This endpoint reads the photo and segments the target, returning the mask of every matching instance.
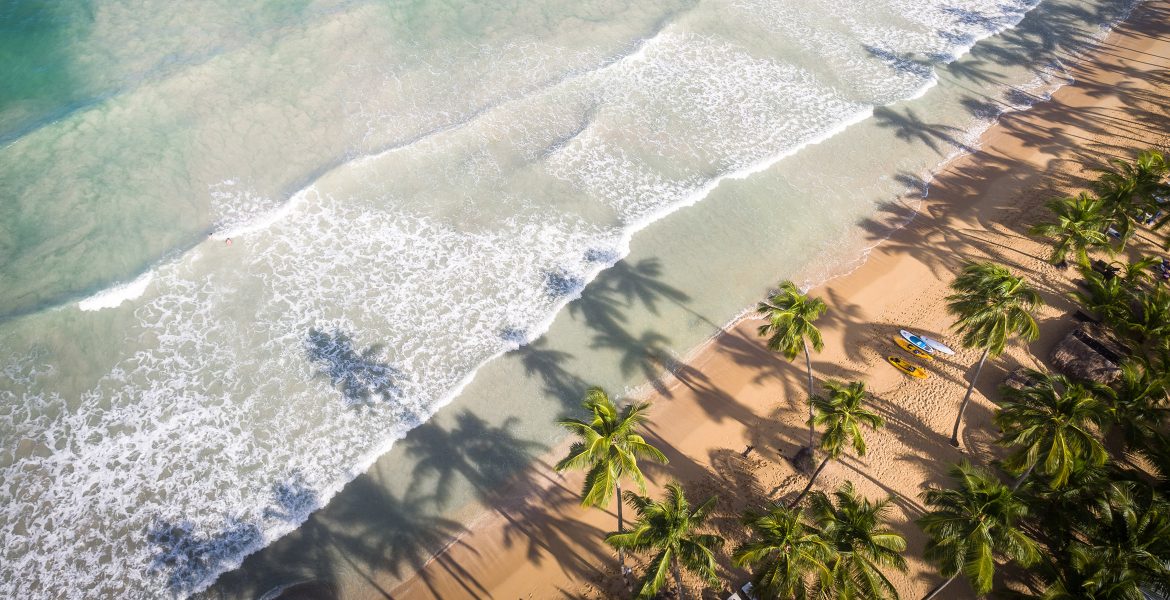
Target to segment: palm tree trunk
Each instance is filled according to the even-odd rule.
[[[809,422],[809,442],[808,446],[810,449],[814,448],[814,426],[812,421],[814,416],[812,398],[814,394],[814,386],[810,355],[807,340],[802,339],[806,361],[807,374],[808,378],[808,400]]]
[[[832,458],[827,455],[811,476],[809,482],[799,495],[788,506],[788,509],[796,506],[810,490],[816,479]]]
[[[624,528],[622,494],[620,482],[616,484],[617,506],[618,528],[619,533],[623,532]],[[623,577],[626,581],[628,588],[629,584],[624,558],[624,549],[618,548],[620,569]]]
[[[1011,488],[1013,492],[1017,490],[1024,482],[1030,475],[1036,466],[1038,461],[1032,464],[1013,484]]]
[[[960,426],[962,422],[963,415],[969,403],[975,383],[980,373],[989,354],[989,348],[984,351],[976,371],[971,379],[965,395],[961,404],[951,437],[950,444],[956,448],[960,447],[958,435]]]
[[[938,587],[931,593],[922,600],[932,600],[945,588],[958,577],[958,572],[954,575],[953,575]]]
[[[686,600],[685,590],[681,576],[681,572],[678,565],[678,561],[676,557],[672,557],[671,561],[672,563],[672,570],[675,578],[680,600]]]

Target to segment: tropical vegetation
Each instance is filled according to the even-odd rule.
[[[718,499],[713,496],[697,507],[692,508],[679,484],[671,483],[666,486],[665,498],[658,501],[626,491],[625,498],[633,507],[638,517],[629,532],[613,532],[606,537],[606,542],[615,548],[642,554],[653,554],[637,593],[639,599],[653,598],[665,584],[668,572],[674,575],[680,598],[686,598],[681,572],[685,570],[698,576],[710,585],[717,584],[715,553],[725,541],[717,535],[701,532]]]
[[[878,414],[863,407],[862,403],[865,398],[865,385],[862,381],[847,383],[831,380],[824,384],[828,396],[814,396],[811,401],[816,411],[811,422],[824,428],[819,447],[824,456],[820,464],[812,474],[807,485],[790,505],[795,505],[807,494],[822,471],[830,461],[837,460],[849,445],[858,456],[865,456],[866,446],[862,426],[873,429],[884,425],[884,419]]]
[[[1050,485],[1056,489],[1065,485],[1074,467],[1082,462],[1101,467],[1107,456],[1103,443],[1097,438],[1097,429],[1108,420],[1107,404],[1099,398],[1112,392],[1107,387],[1089,382],[1073,382],[1068,377],[1032,370],[1027,372],[1028,383],[1019,388],[1004,386],[994,421],[1002,432],[1001,443],[1018,449],[1003,462],[1009,471],[1022,472],[1016,487],[1039,465],[1042,473],[1051,477]]]
[[[1117,350],[1111,375],[1095,382],[1035,369],[1022,369],[1020,381],[1000,388],[992,418],[1005,457],[976,466],[965,460],[949,468],[950,485],[928,487],[921,495],[923,514],[915,521],[927,538],[923,557],[946,579],[923,600],[954,596],[955,581],[963,580],[980,596],[990,593],[998,582],[1011,581],[1009,596],[1041,599],[1141,600],[1149,594],[1170,595],[1170,334],[1170,262],[1125,249],[1135,239],[1150,240],[1143,231],[1162,233],[1170,218],[1163,214],[1163,199],[1170,197],[1170,167],[1161,153],[1149,151],[1130,161],[1112,160],[1088,193],[1049,202],[1052,218],[1030,230],[1052,241],[1051,263],[1075,259],[1080,281],[1068,297],[1080,307],[1079,319],[1095,321]],[[758,329],[770,348],[792,361],[803,351],[809,377],[810,449],[819,426],[822,459],[799,495],[787,505],[771,502],[740,517],[747,536],[731,553],[732,565],[749,569],[758,598],[826,599],[899,598],[890,574],[905,569],[905,540],[887,524],[892,499],[874,501],[860,496],[850,482],[830,492],[812,490],[821,472],[850,448],[860,457],[867,451],[863,429],[883,426],[883,417],[865,407],[865,383],[826,381],[823,395],[815,395],[810,352],[824,347],[814,322],[828,310],[823,301],[805,295],[785,281],[758,309],[769,321]],[[648,556],[636,597],[653,598],[673,577],[680,596],[686,597],[681,572],[688,571],[710,586],[717,582],[717,557],[724,540],[709,531],[715,497],[692,507],[677,482],[667,485],[661,501],[620,489],[620,481],[630,478],[645,495],[645,481],[636,458],[666,459],[637,433],[649,406],[637,402],[619,410],[599,388],[592,388],[583,402],[592,419],[562,421],[579,439],[556,470],[587,469],[582,504],[603,507],[611,496],[627,501],[639,516],[629,531],[623,531],[620,500],[618,530],[605,538],[613,548]],[[947,303],[963,348],[983,350],[958,411],[950,439],[954,447],[976,382],[987,359],[1002,354],[1010,339],[1036,340],[1041,296],[1026,280],[999,264],[966,263],[952,284]],[[1099,249],[1129,260],[1091,260]]]
[[[956,484],[954,488],[929,488],[923,495],[923,501],[931,510],[917,521],[928,537],[924,555],[948,579],[927,598],[935,597],[960,575],[964,576],[979,595],[991,590],[997,559],[1010,560],[1025,566],[1036,563],[1040,556],[1037,545],[1021,528],[1021,522],[1028,513],[1028,507],[1019,496],[992,473],[964,462],[951,469],[949,474]]]
[[[742,520],[751,533],[748,540],[737,547],[732,556],[734,564],[739,567],[752,566],[754,575],[752,581],[754,587],[762,597],[808,600],[819,596],[819,590],[829,588],[832,575],[829,564],[833,556],[833,548],[816,527],[806,522],[801,509],[774,504],[763,515],[748,511]]]
[[[986,262],[967,264],[951,285],[954,294],[947,297],[947,311],[957,317],[955,327],[963,347],[983,349],[982,355],[959,408],[950,440],[952,446],[959,447],[959,431],[964,413],[970,401],[973,389],[988,356],[998,356],[1004,351],[1007,340],[1014,334],[1028,341],[1036,340],[1040,330],[1032,313],[1043,303],[1039,293],[1024,280],[1000,265]]]
[[[1089,250],[1110,247],[1103,201],[1092,197],[1086,192],[1077,196],[1057,199],[1049,202],[1047,206],[1054,216],[1055,220],[1034,225],[1030,230],[1031,234],[1054,239],[1050,262],[1056,265],[1066,265],[1068,254],[1073,253],[1079,265],[1089,266]]]
[[[736,548],[732,556],[735,565],[753,567],[753,586],[760,598],[792,598],[796,600],[810,600],[816,598],[898,599],[898,593],[884,571],[891,568],[902,571],[907,568],[902,554],[906,546],[905,539],[885,524],[891,500],[872,501],[857,494],[852,484],[847,483],[830,495],[818,492],[811,496],[807,509],[773,504],[764,514],[746,513],[744,521],[752,536]]]
[[[639,457],[650,458],[664,464],[669,461],[664,454],[646,441],[638,431],[639,426],[645,422],[649,403],[631,403],[619,411],[604,389],[592,386],[586,393],[582,405],[593,417],[588,420],[570,418],[562,419],[559,424],[577,436],[578,440],[572,445],[567,456],[555,465],[554,469],[559,472],[574,469],[587,469],[582,495],[582,505],[603,508],[607,507],[611,496],[617,496],[618,532],[623,531],[623,522],[621,481],[625,478],[631,479],[642,493],[646,493],[646,480],[637,462]],[[619,552],[619,561],[624,569],[624,555]]]
[[[767,337],[767,347],[774,352],[779,352],[790,362],[803,350],[808,378],[809,412],[809,440],[807,448],[810,452],[814,446],[813,409],[811,398],[815,395],[812,366],[809,345],[818,352],[823,350],[824,345],[821,333],[814,323],[827,311],[827,305],[820,299],[810,297],[801,292],[792,281],[782,281],[779,286],[777,292],[758,304],[757,310],[768,322],[758,328],[758,336]]]
[[[831,496],[818,491],[809,499],[809,511],[833,550],[829,565],[829,587],[832,597],[846,599],[899,600],[899,595],[893,584],[882,570],[888,568],[905,571],[907,566],[902,554],[906,547],[905,538],[883,525],[890,507],[890,498],[874,502],[858,495],[851,482],[847,482]]]

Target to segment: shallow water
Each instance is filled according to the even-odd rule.
[[[27,597],[187,595],[298,524],[413,427],[428,422],[378,464],[389,498],[435,520],[456,512],[557,439],[549,420],[567,410],[586,381],[624,390],[655,376],[783,276],[813,283],[849,267],[880,234],[855,226],[898,201],[909,207],[930,170],[972,142],[996,111],[1025,105],[1066,79],[1059,62],[1124,12],[1124,5],[1074,2],[739,2],[462,3],[270,2],[248,14],[223,1],[192,10],[155,2],[13,3],[0,7],[0,69],[17,84],[0,93],[0,179],[12,200],[0,206],[0,438],[8,441],[0,451],[0,593]],[[237,590],[289,582],[264,569],[264,554],[233,581]],[[487,360],[468,392],[437,415]],[[438,534],[411,543],[441,544]]]

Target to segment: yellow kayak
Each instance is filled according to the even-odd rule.
[[[904,359],[894,356],[887,356],[888,362],[901,371],[915,378],[924,379],[928,377],[928,373],[923,369]]]
[[[893,339],[898,346],[913,356],[925,361],[933,361],[933,356],[907,341],[900,336],[893,336]]]

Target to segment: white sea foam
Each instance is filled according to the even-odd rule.
[[[251,190],[241,186],[237,180],[228,179],[210,187],[211,209],[216,216],[215,228],[210,237],[220,241],[260,231],[288,216],[300,201],[310,192],[311,188],[299,191],[288,200],[283,202],[257,194]]]
[[[734,3],[764,29],[800,35],[772,37],[801,47],[775,47],[749,36],[736,40],[700,27],[704,9],[669,20],[620,52],[585,51],[583,56],[527,38],[514,44],[468,45],[443,56],[388,54],[383,71],[350,64],[349,76],[378,75],[366,87],[334,90],[352,112],[350,149],[363,157],[342,163],[285,202],[246,176],[221,172],[209,190],[213,238],[245,237],[227,259],[207,251],[167,262],[136,280],[84,300],[78,307],[90,311],[137,299],[135,327],[107,345],[100,377],[70,379],[61,352],[10,334],[0,359],[0,434],[18,444],[0,453],[0,595],[35,597],[180,597],[204,588],[221,572],[297,525],[410,430],[457,396],[484,363],[539,336],[594,277],[626,255],[636,231],[704,198],[723,181],[751,177],[871,116],[875,107],[923,94],[938,81],[934,69],[982,37],[1012,25],[1032,4],[1001,6],[971,0],[958,13],[914,2],[872,5]],[[492,93],[493,77],[516,85],[508,93]],[[300,107],[282,106],[275,113],[301,117]],[[335,133],[313,129],[303,120],[307,138]],[[879,23],[882,10],[899,11],[899,18]]]
[[[129,282],[114,285],[78,302],[78,309],[85,311],[93,311],[120,306],[124,302],[136,299],[143,295],[154,278],[154,272],[148,271]]]

